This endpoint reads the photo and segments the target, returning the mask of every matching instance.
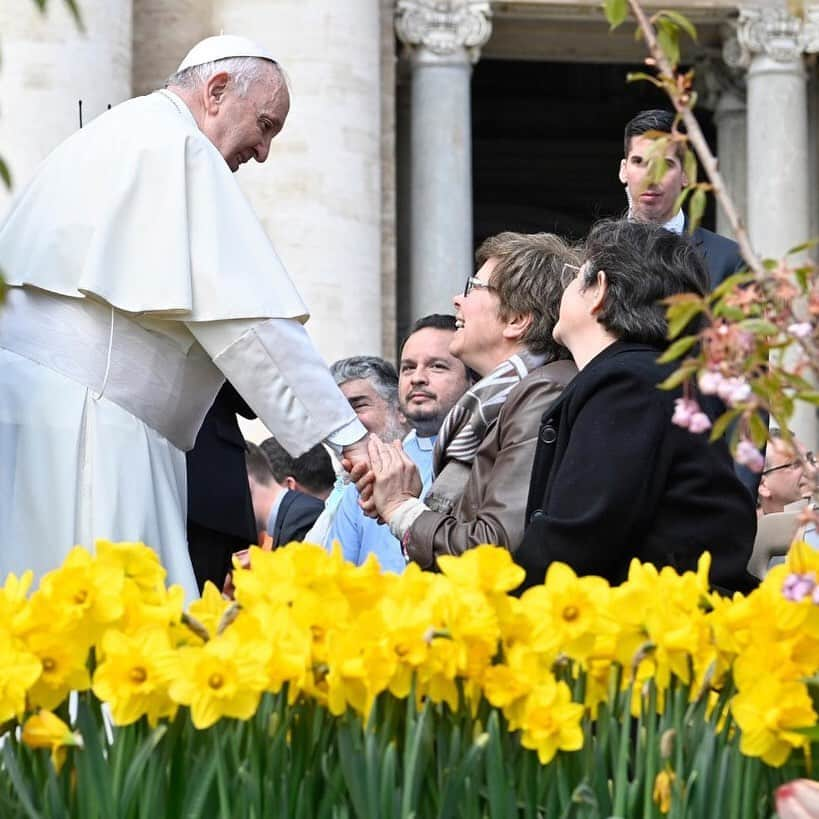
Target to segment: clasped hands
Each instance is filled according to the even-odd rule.
[[[360,494],[360,504],[365,514],[387,523],[400,505],[406,500],[419,497],[422,491],[422,483],[416,466],[403,449],[400,440],[387,445],[372,434],[356,444],[356,457],[350,458],[351,453],[345,450],[343,463]],[[366,441],[366,460],[363,456],[363,450],[358,446]]]

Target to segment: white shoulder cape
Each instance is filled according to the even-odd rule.
[[[307,310],[263,229],[220,153],[198,128],[186,105],[176,98],[178,108],[162,92],[130,100],[105,113],[65,141],[47,157],[26,189],[19,195],[0,230],[0,268],[10,285],[30,285],[65,296],[91,295],[124,311],[197,322],[232,319],[307,318]]]

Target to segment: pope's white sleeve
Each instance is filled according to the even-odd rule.
[[[216,365],[288,452],[295,457],[323,439],[337,450],[362,438],[367,432],[334,381],[326,365],[317,352],[303,326],[294,319],[275,318],[271,319],[248,319],[187,323],[188,328]]]

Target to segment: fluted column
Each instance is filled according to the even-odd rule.
[[[272,142],[269,158],[262,166],[251,161],[237,172],[238,178],[312,314],[306,327],[327,361],[356,354],[382,353],[382,236],[381,93],[392,94],[391,85],[382,90],[380,0],[349,0],[317,3],[294,0],[214,0],[210,34],[227,33],[250,36],[267,46],[285,68],[291,87],[291,109],[284,129]]]
[[[805,241],[810,229],[807,163],[807,109],[806,76],[803,53],[819,49],[818,31],[814,15],[819,8],[807,8],[804,21],[792,15],[783,8],[741,8],[737,26],[739,62],[747,67],[749,229],[753,243],[763,256],[780,256],[790,247]]]
[[[807,79],[803,54],[819,50],[819,6],[806,7],[804,17],[793,16],[783,3],[781,7],[741,8],[737,25],[738,63],[747,66],[748,168],[748,225],[752,243],[763,257],[782,257],[786,251],[810,238],[811,218],[809,184]],[[793,431],[812,449],[818,444],[816,410],[809,405],[799,405],[792,423]]]
[[[410,306],[412,319],[431,312],[451,311],[451,298],[463,285],[473,266],[472,227],[471,122],[470,80],[472,64],[491,33],[489,0],[397,0],[396,32],[410,50],[411,82]]]
[[[40,14],[32,2],[0,2],[0,31],[2,35],[2,65],[0,69],[0,153],[10,166],[17,191],[30,177],[41,160],[58,144],[78,128],[78,100],[82,100],[85,123],[131,95],[131,0],[80,0],[84,31],[80,31],[62,1],[49,3],[45,14]],[[0,185],[0,215],[5,212],[10,197]]]

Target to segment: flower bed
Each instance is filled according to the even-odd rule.
[[[252,555],[253,569],[235,572],[236,603],[228,602],[212,587],[183,614],[181,589],[164,587],[164,572],[153,551],[140,544],[99,543],[94,557],[79,547],[29,595],[31,577],[9,577],[0,595],[3,617],[0,674],[0,715],[7,729],[0,759],[0,816],[160,817],[343,816],[372,817],[611,817],[769,817],[774,786],[806,772],[817,715],[811,694],[819,657],[819,591],[814,594],[819,555],[802,543],[749,597],[721,598],[707,589],[707,555],[695,575],[633,563],[627,582],[616,588],[555,563],[543,584],[518,598],[509,595],[523,575],[505,550],[487,546],[439,562],[443,574],[424,573],[411,565],[402,576],[381,573],[373,559],[359,569],[307,543]]]

